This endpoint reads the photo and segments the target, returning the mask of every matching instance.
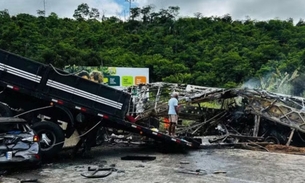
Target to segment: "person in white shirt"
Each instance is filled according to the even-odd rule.
[[[176,92],[175,91],[172,95],[171,99],[168,102],[168,112],[170,125],[169,128],[169,135],[171,136],[175,136],[175,130],[178,120],[178,95],[180,95]]]

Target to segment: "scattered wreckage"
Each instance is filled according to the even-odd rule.
[[[156,128],[161,131],[166,131],[167,115],[167,102],[172,91],[179,92],[179,120],[177,132],[179,136],[188,136],[192,137],[201,136],[205,136],[214,137],[209,139],[207,143],[202,142],[202,146],[209,145],[221,145],[225,146],[230,145],[235,145],[247,143],[252,143],[257,145],[278,144],[301,146],[305,146],[305,109],[304,98],[274,93],[262,90],[243,88],[226,89],[222,88],[215,88],[191,85],[187,85],[171,83],[163,83],[161,82],[129,87],[125,90],[133,94],[133,99],[130,105],[129,113],[135,117],[136,123],[147,126],[151,128]]]

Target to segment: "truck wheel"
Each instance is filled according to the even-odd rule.
[[[108,135],[106,130],[105,127],[102,127],[97,130],[96,137],[95,146],[99,146],[101,145],[106,141],[108,141]]]
[[[274,136],[269,136],[265,138],[265,142],[272,142],[274,144],[280,144],[280,142],[278,138]]]
[[[44,121],[40,122],[37,122],[32,125],[32,129],[37,133],[40,138],[40,143],[41,153],[43,157],[51,157],[60,152],[64,144],[65,136],[63,131],[61,127],[58,125],[52,122],[48,121]]]
[[[2,103],[0,103],[0,117],[12,117],[12,112],[10,108],[8,108],[10,107]]]

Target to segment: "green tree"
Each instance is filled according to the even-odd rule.
[[[212,16],[208,17],[199,12],[195,13],[193,17],[179,17],[180,8],[176,6],[171,6],[161,9],[154,9],[154,5],[131,8],[131,17],[126,22],[115,16],[101,15],[98,9],[90,7],[86,3],[82,3],[74,10],[73,19],[61,18],[54,12],[44,17],[41,11],[35,16],[23,13],[15,15],[10,15],[8,10],[0,11],[0,48],[7,50],[38,61],[52,64],[58,67],[63,67],[67,65],[97,65],[131,67],[149,67],[151,81],[163,81],[185,83],[218,87],[232,87],[239,86],[252,79],[258,80],[260,78],[272,80],[269,88],[274,90],[272,82],[279,84],[286,77],[292,77],[294,71],[298,69],[298,74],[295,78],[284,83],[292,83],[290,87],[295,86],[300,89],[290,89],[294,94],[303,95],[305,87],[301,87],[304,76],[305,62],[305,24],[301,18],[294,26],[292,19],[282,20],[273,19],[264,21],[258,20],[253,20],[249,17],[243,20],[234,20],[229,14],[219,17]],[[272,75],[278,71],[282,74],[279,78]]]

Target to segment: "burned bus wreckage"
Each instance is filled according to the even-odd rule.
[[[305,117],[304,98],[274,93],[268,91],[245,88],[241,88],[227,89],[169,83],[164,83],[160,82],[137,86],[126,89],[133,94],[133,99],[130,105],[129,113],[135,117],[136,123],[161,130],[166,131],[167,115],[167,102],[171,92],[175,91],[179,93],[179,122],[176,130],[178,135],[194,137],[198,136],[211,137],[208,141],[210,144],[221,144],[225,145],[252,142],[263,144],[277,144],[299,146],[305,146]]]

